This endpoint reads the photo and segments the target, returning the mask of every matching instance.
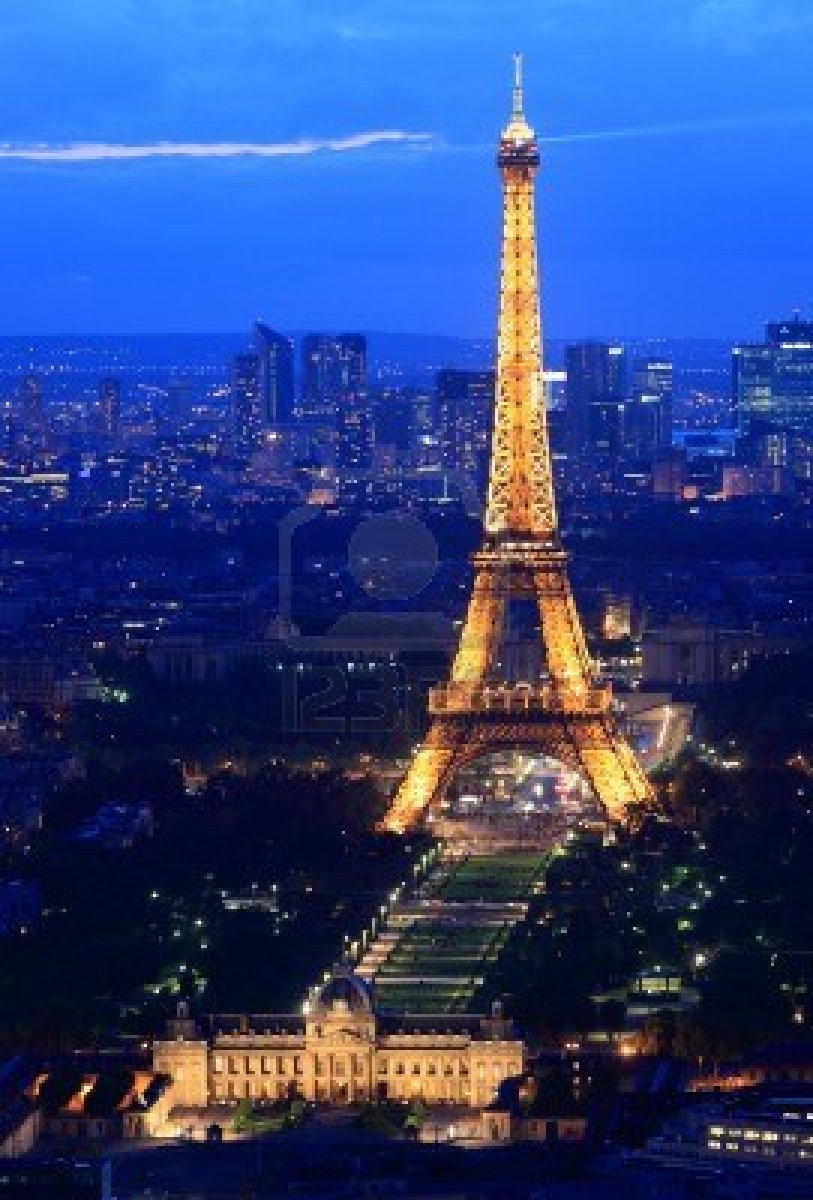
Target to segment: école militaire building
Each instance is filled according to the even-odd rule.
[[[179,1109],[200,1109],[247,1100],[260,1103],[298,1095],[307,1101],[337,1105],[419,1099],[428,1104],[446,1104],[479,1108],[490,1105],[504,1080],[522,1074],[526,1048],[503,1016],[390,1016],[376,1011],[373,988],[353,974],[336,974],[324,987],[312,1007],[301,1015],[217,1016],[196,1023],[182,1007],[177,1018],[169,1023],[166,1036],[153,1044],[154,1069],[172,1079],[173,1103]]]

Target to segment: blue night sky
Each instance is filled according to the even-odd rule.
[[[754,334],[765,318],[810,306],[813,271],[813,2],[809,0],[2,0],[0,7],[0,272],[0,333],[238,330],[260,315],[282,328],[331,327],[462,334],[489,334],[494,324],[500,208],[493,148],[510,103],[511,51],[526,52],[527,113],[547,145],[540,196],[545,318],[550,336]],[[173,143],[173,153],[154,158],[156,143]]]

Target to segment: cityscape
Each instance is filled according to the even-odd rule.
[[[346,212],[324,200],[346,286],[347,319],[306,321],[286,228],[261,311],[232,322],[229,295],[245,269],[241,250],[223,287],[224,332],[214,332],[203,298],[192,298],[183,322],[141,319],[169,284],[138,282],[150,245],[134,242],[124,333],[33,275],[0,332],[0,1197],[102,1198],[459,1197],[469,1200],[761,1200],[813,1196],[813,539],[813,314],[797,298],[810,276],[810,245],[757,297],[738,296],[697,334],[658,333],[657,250],[636,333],[610,307],[594,335],[587,316],[565,322],[547,256],[568,214],[555,192],[573,187],[538,102],[545,43],[570,28],[566,2],[537,27],[511,4],[511,40],[529,49],[492,54],[480,104],[491,146],[459,167],[489,199],[478,271],[494,266],[488,317],[445,261],[449,323],[441,325],[432,286],[411,291],[409,231],[398,250],[416,319],[397,331],[392,297],[351,278]],[[311,159],[372,155],[338,186],[370,195],[369,230],[401,152],[421,174],[411,224],[445,202],[456,153],[416,125],[280,142],[223,140],[216,120],[206,141],[99,140],[81,102],[69,140],[3,142],[0,161],[13,189],[42,187],[41,172],[72,172],[64,240],[75,239],[84,171],[176,171],[180,159],[303,159],[291,202],[320,188]],[[409,46],[415,30],[390,7],[373,18],[360,0],[335,34],[340,43]],[[813,30],[791,3],[764,24],[766,71],[788,29],[809,45]],[[749,32],[757,1],[746,3],[724,67],[732,89],[760,41]],[[490,22],[472,0],[472,31],[450,33],[444,0],[432,18],[438,39],[470,48]],[[201,19],[224,55],[250,9],[225,21],[226,0]],[[692,38],[717,37],[725,5],[673,3],[695,13]],[[293,71],[310,21],[278,8]],[[155,14],[192,39],[192,15],[156,0]],[[83,32],[108,28],[88,0],[75,14]],[[343,295],[329,284],[311,312],[337,313]],[[41,285],[42,319],[23,332],[27,303]],[[704,315],[718,302],[699,285],[685,299]],[[774,259],[762,248],[750,277],[755,293]],[[465,78],[450,67],[445,107],[457,103]],[[653,122],[631,137],[645,167]],[[638,34],[637,0],[620,0]],[[706,136],[697,122],[665,136]],[[727,117],[710,136],[740,136]],[[625,130],[579,136],[625,141]],[[745,318],[771,297],[761,322]]]

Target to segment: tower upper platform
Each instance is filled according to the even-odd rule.
[[[498,166],[503,167],[539,167],[540,155],[534,131],[527,122],[524,112],[524,96],[522,72],[522,56],[518,52],[515,56],[515,78],[511,119],[501,135],[498,153]]]

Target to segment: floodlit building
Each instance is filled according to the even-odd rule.
[[[421,1100],[425,1103],[483,1107],[493,1102],[503,1081],[523,1071],[525,1047],[502,1016],[390,1016],[376,1011],[373,988],[352,973],[338,973],[329,980],[310,1009],[301,1015],[219,1016],[199,1025],[183,1010],[169,1024],[166,1037],[154,1043],[154,1070],[172,1077],[174,1102],[180,1109],[235,1104],[244,1099],[259,1102],[299,1096],[309,1101],[341,1105],[361,1102]]]

